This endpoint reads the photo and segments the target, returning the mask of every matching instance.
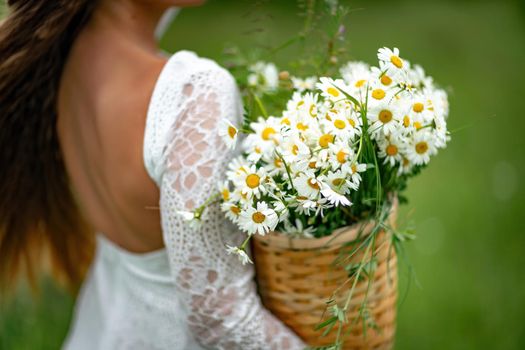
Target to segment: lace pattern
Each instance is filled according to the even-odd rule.
[[[217,134],[217,125],[223,117],[239,125],[242,114],[242,105],[235,81],[229,73],[210,60],[203,59],[189,53],[182,53],[179,57],[191,60],[182,67],[180,63],[172,63],[163,70],[153,97],[146,134],[145,148],[154,148],[145,153],[146,168],[161,190],[160,206],[164,238],[170,261],[170,267],[179,297],[186,308],[188,325],[196,340],[205,347],[219,349],[302,349],[306,346],[297,336],[263,307],[255,289],[253,265],[240,265],[236,257],[226,253],[225,244],[240,245],[244,236],[225,220],[218,204],[211,205],[207,210],[201,226],[193,229],[177,214],[178,210],[190,210],[202,204],[216,188],[217,183],[224,175],[232,156]]]

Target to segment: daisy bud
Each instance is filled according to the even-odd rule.
[[[287,71],[281,71],[279,74],[279,79],[282,80],[288,80],[290,77],[290,73]]]

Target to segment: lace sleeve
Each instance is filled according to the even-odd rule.
[[[226,221],[217,203],[206,210],[205,219],[200,227],[192,228],[177,214],[178,210],[191,210],[203,203],[216,188],[216,184],[224,175],[231,154],[217,135],[218,122],[225,117],[238,124],[242,113],[238,91],[231,74],[216,65],[213,69],[208,69],[195,73],[182,88],[183,102],[179,113],[169,131],[163,159],[165,166],[160,182],[161,194],[160,204],[164,238],[170,259],[171,270],[183,303],[187,306],[188,324],[196,340],[205,347],[221,349],[302,349],[306,346],[295,334],[263,307],[255,290],[253,265],[241,265],[236,257],[226,254],[225,244],[238,245],[242,240],[242,234]]]

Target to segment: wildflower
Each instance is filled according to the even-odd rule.
[[[433,137],[431,132],[424,130],[415,133],[414,137],[410,140],[408,145],[406,149],[406,155],[409,161],[416,165],[421,165],[426,164],[430,161],[430,156],[436,153],[436,149],[434,143]]]
[[[404,60],[399,57],[399,49],[394,47],[394,50],[385,47],[378,50],[378,54],[377,56],[379,60],[381,70],[390,76],[396,76],[401,73],[405,73],[408,68],[408,64]]]
[[[279,221],[278,215],[273,209],[269,208],[265,202],[257,202],[256,207],[251,206],[241,212],[239,220],[239,224],[241,229],[249,234],[253,234],[257,233],[261,235],[264,235],[270,231],[273,231],[277,225]]]
[[[179,210],[181,211],[177,211],[177,214],[182,217],[183,220],[188,224],[190,228],[195,229],[197,229],[202,223],[202,213],[198,213],[197,211],[187,211]]]
[[[315,84],[317,80],[317,77],[313,76],[312,77],[308,77],[303,79],[301,78],[295,77],[291,77],[292,83],[293,83],[293,87],[296,91],[303,92],[306,90],[312,90],[315,88]]]
[[[253,262],[252,261],[244,250],[239,248],[240,247],[232,246],[226,244],[226,250],[228,255],[232,254],[237,255],[238,258],[242,265],[244,265],[248,263],[253,264]]]
[[[219,130],[218,132],[223,141],[228,147],[228,148],[233,149],[235,146],[237,141],[238,131],[236,127],[227,119],[222,119],[219,126]]]

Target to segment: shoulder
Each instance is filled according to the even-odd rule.
[[[237,88],[234,77],[223,67],[213,60],[208,58],[202,57],[191,51],[185,50],[181,50],[172,55],[167,63],[163,73],[167,83],[173,86],[181,85],[186,88],[186,93],[190,89],[198,91],[214,90],[226,93],[234,93]]]
[[[235,80],[227,70],[211,59],[200,57],[194,52],[183,50],[172,55],[169,59],[160,75],[152,97],[151,104],[148,112],[145,135],[145,163],[149,174],[158,183],[165,169],[167,155],[173,147],[177,147],[179,154],[186,142],[184,135],[198,136],[208,134],[207,138],[216,133],[219,120],[225,117],[237,120],[242,113],[242,104]]]

